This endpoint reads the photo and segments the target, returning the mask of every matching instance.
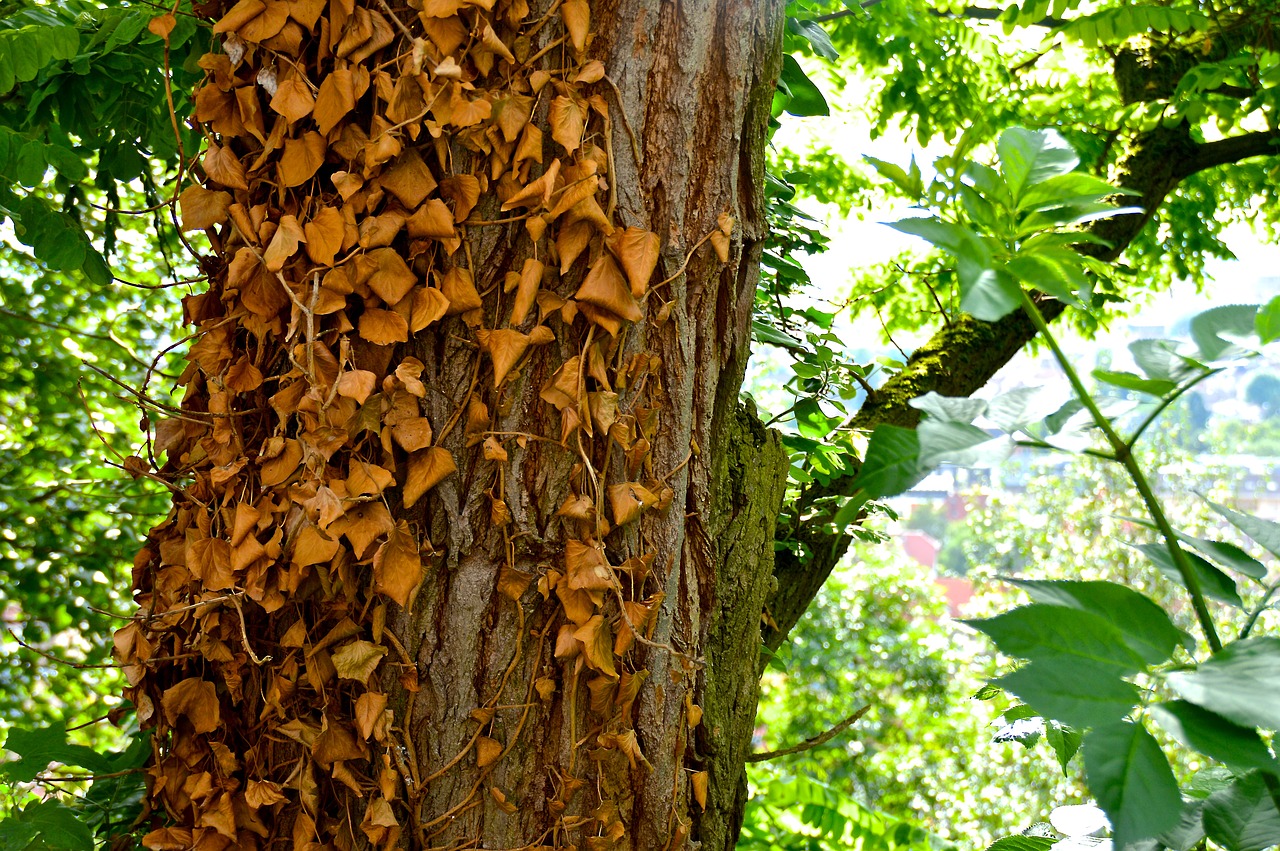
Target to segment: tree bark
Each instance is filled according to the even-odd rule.
[[[737,836],[756,697],[760,615],[771,577],[774,527],[787,467],[780,444],[739,401],[764,224],[762,155],[780,53],[781,3],[559,2],[291,2],[204,3],[225,41],[195,102],[211,141],[200,188],[183,195],[183,219],[209,234],[211,290],[186,302],[195,331],[182,413],[157,428],[158,474],[175,488],[174,508],[135,562],[139,616],[116,637],[141,720],[155,729],[148,796],[162,822],[145,839],[150,848],[732,848]]]

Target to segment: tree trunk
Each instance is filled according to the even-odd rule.
[[[169,453],[158,474],[175,486],[174,508],[135,562],[139,616],[116,636],[142,722],[155,730],[149,796],[158,817],[147,846],[169,848],[733,848],[756,700],[760,623],[787,460],[777,441],[739,401],[764,224],[762,153],[780,51],[781,4],[561,0],[530,9],[523,0],[216,0],[202,5],[223,41],[194,100],[210,139],[199,185],[182,192],[183,227],[208,234],[210,291],[185,302],[194,331],[182,411],[156,428],[154,451]]]

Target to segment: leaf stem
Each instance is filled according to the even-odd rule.
[[[1086,408],[1111,447],[1116,460],[1122,464],[1136,487],[1148,511],[1159,530],[1172,559],[1190,596],[1192,605],[1211,651],[1216,654],[1223,648],[1210,615],[1198,577],[1194,573],[1186,553],[1177,542],[1177,536],[1144,473],[1132,455],[1132,446],[1123,439],[1099,408],[1049,329],[1048,325],[1031,296],[1024,290],[1021,295],[1023,308],[1039,334],[1050,347],[1060,367],[1068,379],[1077,397]]]

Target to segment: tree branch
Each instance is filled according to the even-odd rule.
[[[1227,138],[1215,142],[1203,143],[1197,146],[1195,153],[1188,163],[1183,178],[1209,168],[1237,162],[1257,156],[1280,154],[1280,129],[1270,129]]]
[[[929,13],[940,18],[980,20],[985,21],[998,21],[1003,10],[973,6],[969,6],[959,13],[951,13],[930,8]],[[846,9],[806,19],[816,23],[823,23],[849,17],[880,4],[884,0],[863,0],[856,9]],[[1028,25],[1052,29],[1067,24],[1066,20],[1051,16],[1047,16]]]
[[[781,750],[762,752],[749,754],[745,760],[749,763],[755,763],[767,761],[802,752],[821,746],[842,733],[863,716],[870,708],[870,703],[863,706],[828,730],[793,746]]]

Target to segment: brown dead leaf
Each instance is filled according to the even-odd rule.
[[[224,186],[234,189],[248,190],[248,186],[244,167],[231,149],[227,147],[220,146],[211,142],[203,160],[203,168],[209,179]]]
[[[440,290],[433,287],[422,287],[416,289],[413,294],[413,300],[410,315],[410,327],[413,333],[419,332],[434,322],[447,315],[449,306],[448,300]]]
[[[432,447],[423,452],[415,453],[408,462],[409,468],[407,478],[403,486],[404,507],[410,508],[427,492],[457,470],[456,464],[449,451],[441,447]]]
[[[308,132],[298,139],[286,139],[283,146],[284,150],[279,163],[279,173],[282,184],[287,187],[296,187],[306,182],[315,174],[324,160],[326,148],[325,138],[318,132]]]
[[[409,292],[418,280],[397,251],[390,248],[379,248],[366,255],[376,263],[376,270],[367,281],[370,288],[387,304],[393,306],[399,303]]]
[[[639,321],[643,315],[640,308],[620,270],[610,254],[603,252],[592,266],[582,285],[575,295],[575,299],[600,308],[628,321]]]
[[[171,726],[175,726],[180,718],[187,718],[196,734],[210,733],[217,729],[220,724],[220,707],[215,684],[198,677],[192,677],[183,680],[164,691],[161,702],[167,723]]]
[[[380,182],[384,189],[393,194],[408,211],[418,207],[429,194],[437,188],[437,182],[415,148],[409,148],[397,158],[394,164],[381,175]]]
[[[332,660],[339,678],[354,680],[362,683],[367,682],[388,651],[387,648],[362,640],[355,640],[333,653]]]
[[[278,226],[263,256],[264,264],[269,271],[274,272],[280,271],[288,260],[295,254],[299,245],[307,240],[304,231],[294,215],[285,215],[280,218]]]
[[[560,7],[560,13],[574,49],[580,54],[585,49],[590,23],[590,10],[587,0],[565,0]]]
[[[549,114],[552,138],[571,154],[580,147],[581,139],[585,126],[585,113],[580,103],[571,97],[560,95],[552,100]]]
[[[328,563],[338,551],[340,545],[336,538],[330,538],[313,525],[306,524],[296,533],[292,542],[292,551],[291,562],[295,565],[301,567],[317,564]]]
[[[582,644],[582,650],[589,667],[609,677],[617,677],[612,650],[613,638],[608,624],[602,616],[597,614],[575,630],[572,636]]]
[[[502,743],[494,739],[487,736],[480,736],[476,741],[477,766],[481,768],[487,767],[497,761],[502,752],[503,748]]]
[[[485,351],[489,353],[494,369],[494,386],[498,387],[529,347],[529,337],[521,332],[507,329],[493,331],[478,330],[477,337]]]
[[[360,337],[376,345],[387,345],[407,341],[409,337],[408,323],[400,314],[392,311],[374,308],[368,308],[361,314],[358,325]]]
[[[226,221],[232,198],[228,192],[210,190],[194,183],[185,189],[179,197],[182,231],[189,231],[206,229]]]
[[[366,692],[356,700],[355,717],[357,731],[361,739],[368,740],[378,729],[384,725],[384,713],[387,703],[387,695],[376,692]]]
[[[446,315],[454,315],[478,308],[482,306],[482,301],[474,283],[471,270],[459,267],[453,267],[447,271],[440,282],[440,290],[449,303]]]
[[[306,252],[312,261],[321,266],[332,266],[336,256],[342,247],[345,234],[345,226],[340,212],[335,207],[324,207],[318,211],[304,227]]]
[[[656,233],[628,226],[625,230],[615,231],[606,241],[609,247],[618,258],[628,278],[633,296],[640,299],[645,293],[659,257],[660,239]]]
[[[337,384],[337,392],[342,396],[355,399],[357,403],[363,404],[368,397],[373,391],[376,385],[376,376],[373,372],[365,370],[354,370],[343,373],[339,378]]]
[[[376,590],[388,596],[403,608],[408,608],[422,580],[423,572],[421,557],[416,541],[406,522],[402,520],[396,526],[374,556],[373,563]]]
[[[565,557],[565,568],[568,587],[575,590],[601,591],[611,589],[614,584],[613,572],[601,549],[592,543],[571,539],[566,542]]]
[[[310,88],[304,78],[296,77],[280,82],[269,104],[274,111],[282,115],[291,123],[297,122],[311,113],[315,104]]]
[[[321,133],[327,136],[330,132],[355,106],[356,98],[354,77],[351,71],[345,68],[335,70],[325,76],[319,87],[313,109],[314,118]]]

